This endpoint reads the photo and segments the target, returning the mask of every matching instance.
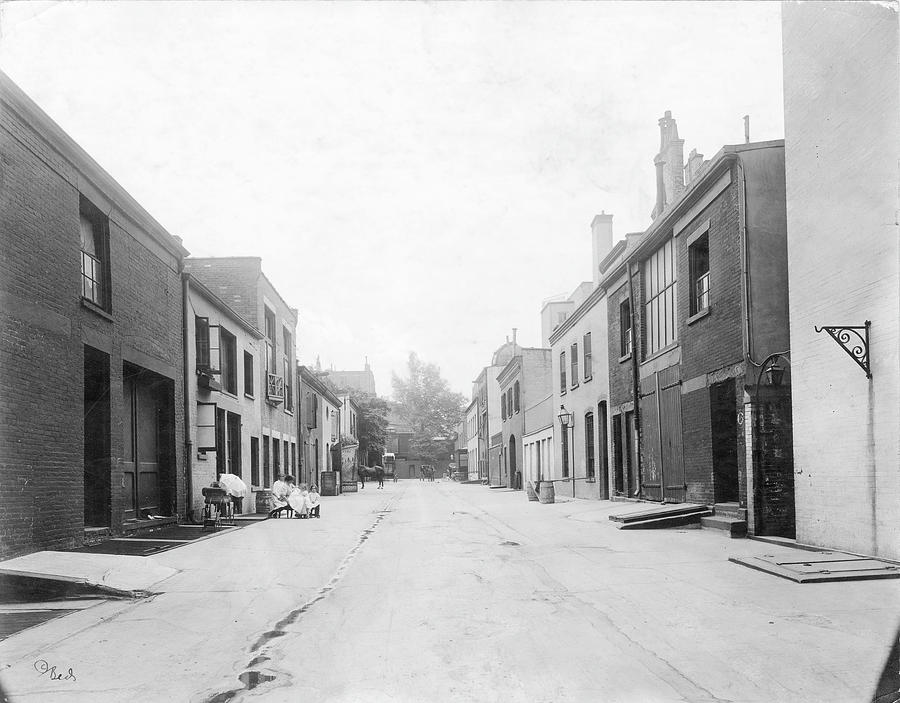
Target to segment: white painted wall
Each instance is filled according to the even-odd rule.
[[[900,559],[900,396],[898,392],[900,300],[898,273],[898,163],[900,159],[900,76],[897,10],[873,3],[808,2],[783,4],[785,134],[797,538],[802,542]],[[872,321],[870,355],[873,377],[871,381],[827,333],[815,333],[816,325],[862,325],[867,319]]]

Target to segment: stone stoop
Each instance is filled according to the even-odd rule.
[[[747,536],[747,510],[740,507],[737,502],[730,503],[718,503],[713,506],[713,515],[701,517],[700,523],[702,528],[713,529],[725,532],[730,538],[742,538]]]
[[[110,527],[85,527],[83,533],[83,542],[84,546],[91,546],[99,544],[111,538]]]

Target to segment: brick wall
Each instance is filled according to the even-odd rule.
[[[739,204],[736,179],[733,174],[732,183],[675,238],[676,271],[679,283],[677,306],[678,340],[682,350],[682,379],[689,379],[743,361],[741,248]],[[710,313],[690,324],[690,270],[688,237],[708,219],[709,226]]]
[[[97,346],[110,355],[111,445],[110,466],[118,466],[122,450],[122,377],[123,347],[132,359],[153,359],[153,366],[170,370],[170,403],[175,425],[170,428],[171,496],[183,496],[183,461],[181,289],[177,258],[144,232],[137,232],[133,220],[111,202],[123,200],[121,193],[106,200],[79,168],[97,169],[92,163],[77,165],[60,156],[69,147],[51,148],[37,128],[5,104],[0,113],[0,214],[4,255],[0,261],[0,291],[3,295],[0,388],[3,430],[0,439],[0,558],[41,549],[80,545],[84,523],[84,345]],[[81,307],[79,212],[80,189],[92,190],[88,197],[109,216],[112,301],[111,319]],[[112,469],[112,529],[121,525],[121,474]]]

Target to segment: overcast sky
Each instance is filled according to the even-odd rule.
[[[686,145],[710,157],[724,144],[743,142],[743,115],[750,113],[752,140],[783,139],[780,3],[373,3],[257,2],[113,2],[0,3],[0,67],[196,256],[255,255],[285,299],[299,309],[298,356],[340,369],[359,369],[368,354],[380,394],[390,394],[391,371],[402,373],[409,350],[438,365],[454,389],[470,395],[470,383],[515,326],[526,346],[539,346],[541,301],[591,278],[589,222],[601,210],[614,214],[615,239],[647,227],[654,202],[653,158],[659,146],[658,118],[671,109]]]

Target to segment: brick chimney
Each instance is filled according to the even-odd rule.
[[[684,182],[686,186],[693,182],[699,172],[702,168],[704,162],[703,155],[697,153],[696,149],[692,149],[690,153],[686,164],[684,168],[685,176]]]
[[[612,223],[613,215],[602,211],[600,215],[595,215],[591,223],[592,241],[592,252],[593,282],[595,287],[599,284],[600,278],[600,272],[599,267],[600,263],[611,250],[613,238]]]
[[[678,199],[685,188],[684,177],[684,159],[683,154],[684,140],[679,139],[676,121],[671,115],[671,111],[667,110],[659,120],[660,134],[660,150],[654,159],[657,177],[657,193],[656,204],[651,215],[653,219],[662,212],[667,205]]]

